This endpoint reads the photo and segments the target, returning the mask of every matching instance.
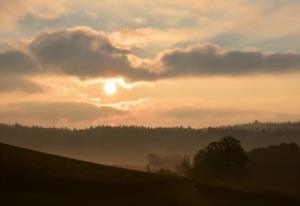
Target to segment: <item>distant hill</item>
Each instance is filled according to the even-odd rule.
[[[3,144],[0,144],[0,166],[1,170],[0,175],[0,204],[3,205],[116,205],[146,205],[161,205],[165,206],[172,205],[201,205],[205,206],[224,205],[299,205],[300,201],[295,197],[266,193],[251,192],[219,186],[200,183],[196,181],[182,178],[163,176],[117,168],[70,159],[19,148]]]
[[[257,121],[255,121],[251,123],[234,125],[233,126],[229,126],[219,127],[221,128],[225,128],[229,129],[229,128],[233,129],[237,129],[251,131],[258,133],[261,132],[267,132],[286,131],[294,131],[299,132],[300,130],[300,122],[277,122],[279,123],[271,122],[260,122],[256,120]]]
[[[0,124],[0,142],[45,152],[84,160],[88,161],[113,165],[146,165],[146,158],[149,153],[161,155],[177,154],[182,155],[194,155],[199,149],[204,147],[209,143],[220,139],[225,136],[232,136],[240,140],[244,148],[248,150],[258,147],[267,146],[271,144],[289,143],[294,142],[300,144],[300,122],[274,123],[261,123],[256,121],[252,123],[239,125],[198,129],[177,127],[173,128],[153,128],[130,126],[122,126],[116,127],[104,126],[100,126],[83,129],[74,129],[56,128],[28,127],[17,124],[13,125]]]

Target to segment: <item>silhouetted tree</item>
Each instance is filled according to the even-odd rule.
[[[238,179],[245,174],[246,170],[246,164],[248,160],[247,154],[241,146],[240,141],[230,136],[226,136],[219,141],[210,143],[204,150],[199,150],[199,152],[195,155],[194,160],[194,167],[191,172],[193,175],[216,179]]]

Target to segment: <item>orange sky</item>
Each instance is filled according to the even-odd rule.
[[[300,119],[300,34],[299,17],[300,2],[292,0],[272,0],[251,1],[245,0],[211,1],[128,0],[89,1],[77,0],[56,0],[52,1],[30,0],[23,1],[13,0],[1,2],[0,31],[0,122],[9,123],[17,122],[32,125],[80,127],[102,124],[118,125],[173,126],[183,125],[197,127],[213,126],[255,121],[296,121]],[[105,84],[117,90],[110,93],[104,90]]]

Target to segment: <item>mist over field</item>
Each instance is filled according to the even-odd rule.
[[[139,166],[145,169],[147,162],[147,156],[152,153],[162,156],[173,155],[193,155],[201,148],[203,148],[212,141],[216,141],[225,136],[232,136],[240,140],[243,147],[248,151],[258,147],[262,147],[284,143],[295,143],[300,144],[299,133],[300,135],[300,123],[265,123],[256,122],[252,123],[222,127],[198,129],[176,127],[178,128],[153,128],[129,126],[117,127],[101,126],[84,129],[67,129],[34,127],[30,127],[18,125],[1,125],[0,130],[0,142],[32,149],[39,151],[55,154],[88,161],[111,165]]]

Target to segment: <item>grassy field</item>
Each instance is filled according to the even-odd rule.
[[[199,180],[195,180],[184,178],[165,176],[106,166],[47,154],[2,144],[0,144],[0,165],[1,173],[0,204],[3,205],[140,205],[161,205],[165,206],[188,205],[250,205],[300,205],[300,200],[294,196],[281,195],[265,192],[250,191],[216,184],[200,183]]]

